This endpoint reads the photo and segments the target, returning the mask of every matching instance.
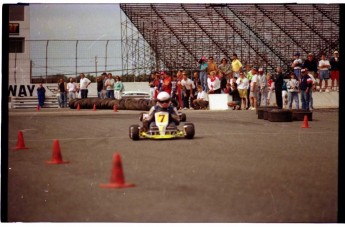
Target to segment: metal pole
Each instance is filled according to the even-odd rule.
[[[48,68],[48,50],[49,40],[47,40],[46,49],[46,66],[45,64],[46,71],[45,75],[46,79],[47,82]]]
[[[105,54],[106,52],[105,61],[105,73],[107,70],[107,58],[108,46],[109,40],[107,40],[106,46],[106,50]]]
[[[78,54],[77,55],[78,51],[77,49],[78,45],[78,39],[76,42],[76,60],[75,58],[76,62],[76,70],[75,68],[76,72],[76,78],[78,76],[78,72],[77,68],[78,68],[77,60]]]
[[[98,73],[97,72],[97,65],[98,61],[97,60],[97,56],[95,56],[95,70],[96,74],[95,72],[95,76],[96,78]]]

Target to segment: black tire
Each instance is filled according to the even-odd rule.
[[[275,109],[268,111],[268,120],[271,122],[291,122],[292,120],[292,111],[283,109]]]
[[[304,116],[307,115],[308,119],[308,121],[312,121],[312,112],[308,110],[300,110],[294,109],[296,110],[292,110],[292,120],[295,121],[304,121]]]
[[[194,125],[193,123],[185,123],[184,126],[185,138],[188,139],[193,139],[195,134],[195,130]]]
[[[181,113],[180,120],[181,122],[185,122],[186,120],[186,114],[185,113]]]
[[[139,125],[131,125],[129,128],[129,137],[133,140],[135,141],[140,139],[139,132]]]

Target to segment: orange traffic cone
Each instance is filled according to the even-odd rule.
[[[15,147],[11,149],[18,150],[25,149],[29,149],[29,148],[25,146],[24,139],[22,131],[18,131],[18,137],[16,147]]]
[[[63,161],[62,156],[60,149],[59,141],[55,139],[53,142],[53,147],[52,160],[50,161],[46,161],[47,164],[65,164],[70,162],[68,161]]]
[[[308,124],[308,116],[306,115],[304,115],[304,120],[302,126],[302,128],[310,128]]]
[[[94,104],[93,107],[93,111],[96,111],[96,104]]]
[[[77,107],[77,111],[80,111],[80,104],[78,104]]]
[[[114,103],[114,112],[118,112],[117,107],[116,103],[115,105]]]
[[[133,187],[136,185],[132,184],[126,184],[125,181],[123,172],[122,167],[121,158],[119,154],[117,153],[115,153],[113,157],[113,165],[111,178],[109,184],[100,184],[100,187],[103,188],[122,188]]]

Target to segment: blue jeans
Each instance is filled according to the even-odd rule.
[[[293,101],[294,101],[296,105],[296,109],[299,109],[299,101],[298,92],[288,92],[288,97],[289,109],[292,109],[292,105]]]
[[[114,90],[107,90],[106,93],[106,97],[109,98],[114,98]]]
[[[88,89],[82,89],[80,90],[81,96],[82,99],[87,98],[88,93]]]
[[[208,92],[209,88],[208,90],[207,79],[207,72],[203,71],[201,71],[200,74],[200,82],[203,89],[203,91]]]
[[[301,93],[301,97],[302,109],[305,110],[309,110],[310,95],[309,91],[308,94],[305,90],[301,90],[300,95]]]
[[[59,102],[59,106],[62,107],[60,108],[67,107],[67,97],[65,92],[60,92]]]
[[[296,76],[296,79],[299,80],[300,80],[301,76],[301,69],[295,69],[293,70]]]

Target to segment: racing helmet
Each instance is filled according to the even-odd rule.
[[[157,100],[159,105],[163,108],[167,108],[170,104],[170,97],[169,93],[168,93],[164,91],[160,92],[157,96]]]

